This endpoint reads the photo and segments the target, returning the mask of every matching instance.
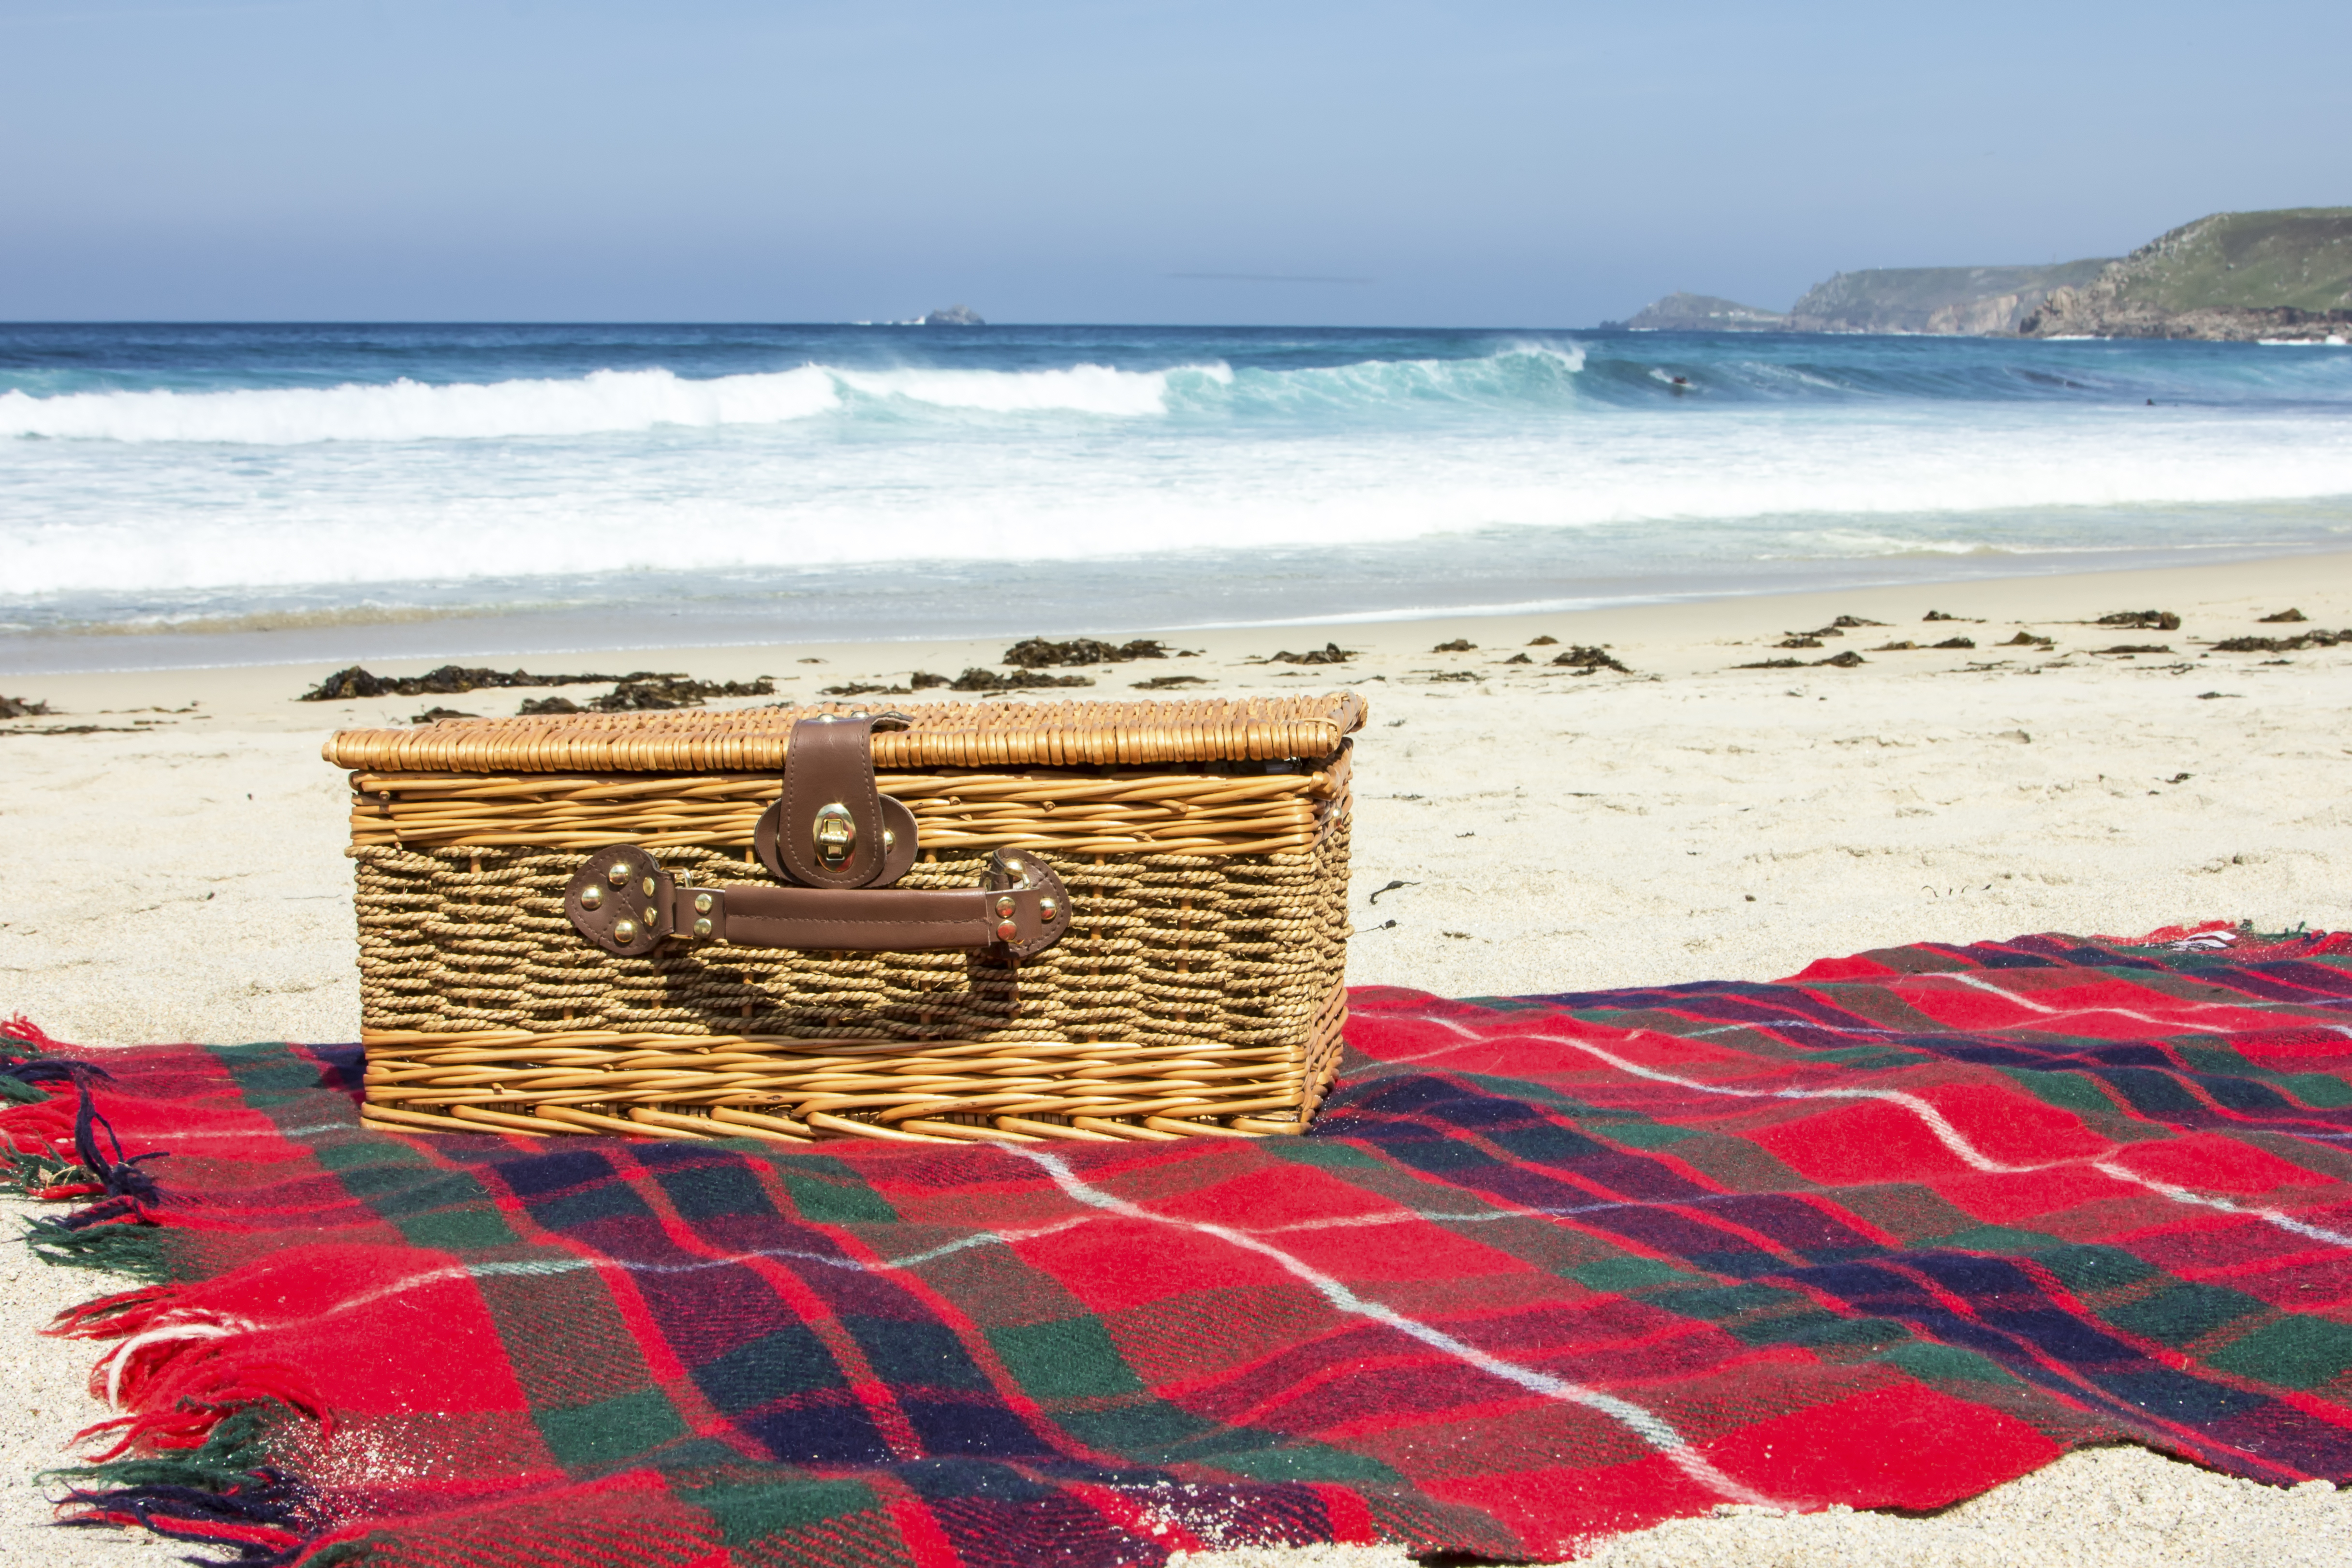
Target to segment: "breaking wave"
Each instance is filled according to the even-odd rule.
[[[1583,361],[1580,351],[1541,345],[1467,360],[1369,361],[1344,366],[1236,371],[1223,361],[1140,371],[1091,363],[1017,371],[948,368],[859,369],[814,363],[785,371],[688,378],[666,369],[600,370],[576,377],[436,385],[410,380],[319,388],[77,392],[43,397],[15,390],[0,393],[0,436],[272,445],[576,436],[680,428],[778,425],[818,418],[1067,415],[1116,421],[1170,416],[1299,416],[1422,405],[1486,406],[1564,400]]]
[[[2246,407],[2343,407],[2352,397],[2352,356],[2269,356],[2197,364],[2084,355],[2079,363],[1985,351],[1982,340],[1966,340],[1949,356],[1895,356],[1818,350],[1691,352],[1687,346],[1663,340],[1591,350],[1572,342],[1510,342],[1462,357],[1371,356],[1323,364],[1231,363],[1222,357],[1141,369],[1096,362],[1010,368],[898,365],[866,367],[814,361],[789,370],[695,375],[667,368],[593,369],[573,376],[434,382],[409,379],[327,386],[0,392],[0,436],[80,441],[280,445],[611,436],[661,431],[873,423],[897,427],[1025,422],[1025,428],[1163,423],[1196,428],[1360,431],[1622,411],[1804,405],[2051,404],[2129,406],[2149,402]]]

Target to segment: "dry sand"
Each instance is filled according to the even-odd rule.
[[[2172,570],[1847,591],[1570,614],[1204,632],[1171,639],[1201,657],[1092,670],[1101,697],[1156,675],[1200,675],[1206,695],[1355,687],[1373,714],[1359,746],[1352,979],[1465,996],[1786,975],[1814,957],[1919,939],[1962,941],[2048,929],[2134,935],[2171,922],[2245,918],[2264,928],[2352,925],[2352,645],[2273,654],[2208,653],[2221,638],[2352,627],[2352,555]],[[0,722],[0,1011],[23,1010],[59,1038],[103,1046],[153,1040],[352,1039],[358,1023],[341,775],[317,758],[327,729],[401,722],[436,702],[481,715],[510,713],[529,691],[315,706],[288,700],[325,671],[310,665],[8,678],[0,694],[48,700],[60,716]],[[1843,1512],[1684,1521],[1600,1549],[1610,1565],[2276,1563],[2352,1563],[2352,1500],[2329,1490],[2256,1488],[2131,1449],[2080,1455],[1929,1521]],[[0,1563],[163,1562],[152,1542],[29,1528],[47,1513],[22,1477],[101,1411],[79,1391],[89,1348],[32,1339],[37,1322],[104,1281],[42,1268],[19,1254],[0,1264],[0,1350],[25,1395],[0,1432]],[[522,660],[530,669],[646,667],[732,679],[770,673],[785,696],[996,661],[1003,641],[649,651]],[[1602,644],[1634,673],[1577,674],[1542,662],[1571,644]],[[1301,669],[1249,660],[1332,642],[1361,653],[1346,665]],[[2172,633],[2090,625],[2105,612],[2158,609],[2183,617]],[[1394,1564],[1393,1552],[1273,1553],[1289,1567]],[[1843,614],[1875,621],[1802,651],[1773,646]],[[1817,660],[1853,649],[1860,667],[1733,668],[1763,658]],[[2050,647],[2004,645],[2021,630],[2053,640]],[[2258,623],[2294,606],[2304,625]],[[1960,635],[1973,651],[1925,647]]]

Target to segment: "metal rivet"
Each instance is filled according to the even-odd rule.
[[[883,841],[886,851],[895,847],[895,831],[886,828],[883,833]]]
[[[1008,859],[1003,862],[1005,870],[1015,876],[1024,874],[1022,863],[1019,860]]]
[[[694,901],[694,907],[697,913],[706,915],[711,912],[714,906],[714,901],[711,894],[704,893],[697,895]]]
[[[657,923],[655,909],[648,907],[642,912],[642,918],[648,930],[656,929]]]
[[[708,917],[696,920],[692,927],[693,935],[698,938],[709,938],[713,933],[713,924]]]
[[[1002,941],[1010,942],[1015,940],[1019,934],[1019,928],[1014,922],[1008,920],[1001,923],[997,928],[998,938]]]
[[[625,862],[616,862],[608,871],[608,880],[616,887],[625,885],[631,878],[631,870]]]
[[[1059,911],[1055,899],[1048,897],[1040,900],[1040,912],[1043,918],[1049,921],[1055,918]]]
[[[1015,901],[1010,895],[998,897],[995,906],[996,912],[1001,917],[1009,917],[1014,914],[1016,906]]]
[[[614,937],[618,942],[625,944],[633,941],[637,934],[637,927],[634,920],[623,919],[615,923],[613,932]]]
[[[656,883],[655,878],[649,875],[644,878],[642,883],[642,890],[645,895],[649,898],[655,896],[656,890]]]
[[[580,902],[584,908],[593,910],[601,906],[604,900],[604,891],[601,886],[592,883],[585,887],[580,894]]]

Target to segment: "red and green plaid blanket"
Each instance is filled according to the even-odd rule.
[[[353,1049],[270,1045],[72,1052],[18,1025],[0,1123],[30,1184],[82,1207],[32,1236],[44,1255],[141,1273],[149,1282],[69,1313],[61,1330],[106,1343],[93,1385],[115,1407],[65,1511],[213,1543],[238,1561],[442,1568],[1158,1563],[1173,1551],[1339,1540],[1507,1559],[1561,1558],[1596,1537],[1728,1503],[1928,1510],[2036,1469],[2074,1445],[2128,1439],[2263,1482],[2352,1479],[2352,937],[2195,930],[2131,944],[2048,936],[1968,946],[1916,946],[1819,964],[1791,979],[1465,1001],[1380,988],[1355,993],[1344,1076],[1309,1137],[952,1148],[390,1136],[357,1125]]]

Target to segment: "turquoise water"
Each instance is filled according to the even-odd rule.
[[[0,669],[203,662],[335,651],[468,651],[1181,626],[1520,609],[2231,558],[2352,544],[2352,347],[1534,331],[860,327],[87,326],[0,326]],[[288,628],[258,652],[253,619]]]

